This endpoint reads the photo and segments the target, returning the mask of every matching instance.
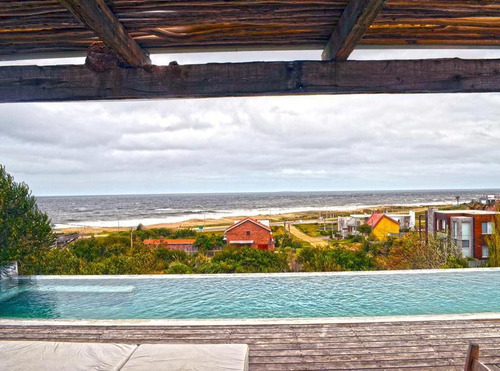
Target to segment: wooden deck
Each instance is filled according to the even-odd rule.
[[[0,325],[0,339],[21,340],[43,340],[140,343],[247,343],[250,347],[250,370],[370,370],[374,369],[463,370],[467,348],[470,341],[476,341],[481,347],[480,360],[495,370],[500,370],[500,320],[464,320],[456,321],[400,322],[335,324],[255,325],[179,326],[41,326],[22,326]]]

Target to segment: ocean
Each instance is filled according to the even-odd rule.
[[[364,207],[373,207],[386,205],[405,206],[433,205],[456,202],[456,196],[460,196],[460,202],[467,202],[487,194],[500,194],[500,190],[419,190],[417,191],[363,191],[305,192],[252,193],[185,194],[135,195],[72,196],[50,197],[37,197],[39,208],[48,214],[55,228],[88,227],[134,227],[141,223],[145,225],[180,222],[191,219],[216,218],[270,214],[274,215],[302,211],[317,211],[352,210]]]

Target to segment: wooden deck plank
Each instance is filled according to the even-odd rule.
[[[500,364],[500,321],[492,321],[486,320],[470,321],[444,321],[373,323],[265,325],[181,326],[29,326],[0,325],[0,339],[80,341],[140,343],[247,343],[250,348],[250,370],[372,370],[376,369],[401,370],[462,370],[469,341],[477,342],[481,347],[481,360],[490,365]]]

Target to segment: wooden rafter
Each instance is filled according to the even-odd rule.
[[[382,9],[386,0],[350,0],[339,21],[334,29],[330,38],[322,54],[322,60],[330,60],[345,61],[359,43],[378,14]]]
[[[125,64],[132,67],[138,67],[152,64],[149,57],[140,47],[130,35],[106,4],[104,0],[58,0],[69,10],[98,36],[116,55]]]
[[[124,69],[115,67],[105,72],[97,73],[84,66],[61,65],[57,66],[12,66],[0,67],[0,102],[74,101],[91,100],[190,98],[290,95],[333,94],[359,94],[382,93],[390,94],[429,93],[500,92],[500,59],[479,60],[441,59],[425,60],[365,61],[328,62],[312,61],[233,63],[188,65],[153,66],[148,69]]]

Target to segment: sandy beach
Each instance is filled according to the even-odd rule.
[[[223,218],[191,219],[184,221],[172,223],[163,223],[143,226],[144,229],[166,228],[170,229],[189,228],[198,228],[203,225],[203,230],[208,231],[233,224],[237,220],[241,220],[247,216],[244,215],[227,218]],[[335,217],[349,215],[355,213],[365,213],[370,214],[378,211],[383,212],[400,213],[404,213],[412,210],[418,213],[422,213],[430,207],[442,208],[450,206],[450,204],[437,205],[421,206],[416,207],[387,205],[370,208],[355,209],[347,211],[345,210],[327,210],[327,219],[330,220]],[[285,221],[316,220],[325,216],[325,211],[305,211],[303,212],[297,212],[278,214],[263,214],[252,216],[253,218],[258,219],[270,220],[271,224]],[[80,227],[76,228],[54,228],[54,232],[59,233],[67,233],[94,234],[130,230],[131,227]]]

